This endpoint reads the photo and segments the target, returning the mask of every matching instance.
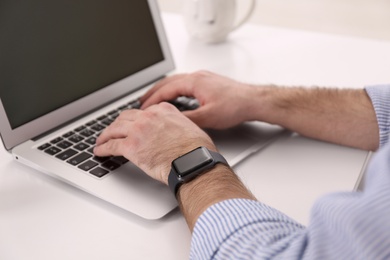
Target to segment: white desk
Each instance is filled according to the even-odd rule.
[[[112,206],[50,177],[12,161],[11,157],[1,148],[0,153],[0,259],[139,259],[187,259],[190,245],[190,233],[183,218],[177,209],[159,221],[146,221]],[[183,27],[179,16],[165,14],[164,18],[177,65],[183,71],[207,69],[248,82],[309,85],[352,86],[360,87],[368,83],[390,82],[390,43],[266,27],[247,25],[231,35],[227,43],[219,45],[206,45],[190,41]],[[368,152],[332,145],[296,136],[287,138],[282,138],[236,167],[236,171],[259,199],[283,211],[303,223],[307,225],[311,206],[318,197],[328,192],[352,190]]]

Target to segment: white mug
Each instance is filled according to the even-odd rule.
[[[249,19],[255,8],[256,0],[251,0],[251,4],[249,9],[245,16],[236,23],[237,1],[243,1],[241,0],[183,0],[183,15],[185,24],[188,31],[191,36],[207,43],[217,43],[226,40],[229,33],[239,27]]]

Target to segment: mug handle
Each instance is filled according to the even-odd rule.
[[[235,30],[245,23],[251,16],[253,13],[256,7],[256,0],[251,0],[251,3],[248,11],[246,15],[233,27],[232,31]]]

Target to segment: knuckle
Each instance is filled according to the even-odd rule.
[[[144,120],[139,120],[134,122],[131,131],[133,132],[126,137],[129,138],[131,137],[134,138],[147,132],[151,127],[150,124],[155,120],[149,120],[149,119],[145,117]],[[128,139],[131,140],[133,139]]]
[[[155,118],[157,116],[158,110],[156,110],[156,106],[153,106],[149,108],[150,109],[145,110],[142,117],[143,117],[143,119],[151,120]],[[139,121],[136,122],[139,123]]]
[[[202,77],[209,76],[210,74],[210,72],[206,70],[200,70],[195,72],[194,71],[193,76],[198,77]]]
[[[106,131],[106,133],[110,131],[113,131],[117,129],[123,129],[124,127],[124,121],[118,118],[108,126],[104,131]]]
[[[145,115],[150,118],[154,118],[159,117],[163,114],[170,111],[176,110],[176,107],[171,104],[167,102],[161,102],[157,104],[152,106],[147,110],[145,110]]]
[[[159,105],[162,110],[171,111],[175,110],[177,108],[171,104],[167,102],[161,102]]]
[[[117,152],[117,143],[112,141],[109,141],[105,144],[106,148],[106,149],[109,153],[114,154],[115,152],[116,150]]]

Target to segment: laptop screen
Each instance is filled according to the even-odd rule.
[[[3,0],[0,5],[0,96],[7,116],[13,129],[124,78],[164,59],[163,52],[161,48],[147,1],[121,0],[39,0],[35,1],[15,0]]]

